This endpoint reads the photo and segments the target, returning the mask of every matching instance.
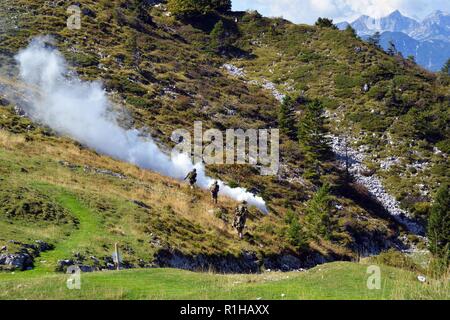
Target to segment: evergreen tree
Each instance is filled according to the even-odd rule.
[[[332,19],[324,18],[319,17],[315,24],[317,27],[324,28],[329,28],[337,30],[338,28],[333,24],[333,20]]]
[[[378,48],[380,48],[381,35],[380,32],[376,32],[376,33],[368,38],[368,42]]]
[[[207,14],[208,13],[216,11],[221,12],[226,12],[231,10],[231,0],[168,0],[168,5],[169,11],[173,13],[176,17],[181,18],[191,18]]]
[[[292,211],[288,211],[286,218],[286,222],[288,226],[286,234],[288,240],[291,245],[295,246],[298,250],[306,249],[308,245],[308,238],[306,234],[300,224],[298,216]]]
[[[439,189],[436,196],[435,201],[432,207],[430,216],[428,222],[428,228],[429,248],[433,255],[439,258],[449,258],[450,254],[450,195],[449,184],[443,184]]]
[[[330,149],[327,137],[326,138],[327,131],[325,127],[324,109],[322,103],[317,100],[306,105],[301,115],[298,127],[298,137],[301,151],[303,152],[307,169],[305,173],[306,178],[315,178],[319,176],[320,160],[326,159],[329,153]]]
[[[390,41],[389,42],[387,51],[388,55],[393,56],[394,56],[398,53],[395,45],[393,41],[392,40]]]
[[[195,0],[168,0],[168,7],[169,11],[177,17],[180,18],[188,18],[197,15],[201,13],[201,8],[199,4],[199,1]]]
[[[407,58],[407,60],[413,63],[416,63],[415,56],[413,55],[409,55]]]
[[[325,184],[318,190],[312,199],[308,201],[307,206],[307,214],[306,219],[310,227],[310,231],[312,232],[312,235],[321,236],[328,239],[331,237],[332,231],[331,206],[331,202],[332,198],[330,194],[330,189],[329,185]]]
[[[449,58],[443,67],[441,71],[443,71],[441,72],[447,75],[450,75],[450,58]]]
[[[230,0],[210,0],[212,8],[212,10],[214,10],[223,13],[230,11],[231,11],[232,7],[232,1]]]
[[[217,22],[210,34],[211,38],[211,47],[215,50],[219,50],[227,45],[228,45],[227,40],[229,35],[228,34],[225,28],[225,26],[222,20],[218,21],[220,22]]]
[[[278,121],[281,132],[288,136],[289,138],[294,139],[296,138],[295,113],[294,115],[294,100],[291,96],[286,96],[283,100],[278,113]]]
[[[350,25],[348,25],[345,31],[346,32],[352,36],[352,37],[357,38],[358,38],[358,36],[356,30]]]

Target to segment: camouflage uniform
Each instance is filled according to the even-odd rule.
[[[184,180],[188,180],[191,187],[192,188],[194,187],[197,181],[197,172],[195,168],[193,171],[189,172],[187,176],[186,176]]]
[[[210,190],[213,202],[216,204],[217,204],[218,200],[218,195],[220,188],[218,182],[216,181],[210,188]]]
[[[244,200],[236,209],[235,216],[233,224],[233,226],[238,232],[241,239],[243,238],[243,230],[244,230],[248,214],[248,211],[247,204]]]

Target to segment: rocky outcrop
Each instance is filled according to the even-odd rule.
[[[264,257],[260,257],[256,254],[251,252],[243,252],[240,256],[226,255],[207,255],[203,254],[195,255],[186,255],[177,250],[162,249],[156,254],[153,263],[155,267],[164,267],[181,269],[193,271],[212,271],[220,273],[258,273],[264,270],[282,271],[285,272],[310,268],[314,267],[320,264],[337,260],[332,257],[326,257],[316,252],[308,253],[298,256],[291,253],[286,253],[276,254]]]
[[[263,271],[280,271],[285,272],[308,269],[324,263],[340,260],[350,260],[346,257],[324,256],[317,252],[306,252],[299,255],[289,252],[264,256],[263,257],[253,252],[244,251],[238,257],[230,254],[219,255],[197,254],[187,254],[175,249],[164,248],[158,251],[154,256],[153,261],[147,262],[140,259],[135,265],[125,261],[121,263],[121,269],[142,268],[172,268],[192,271],[197,272],[214,272],[228,274],[246,274],[259,273]],[[110,257],[99,259],[92,257],[87,258],[76,254],[72,259],[59,260],[56,269],[57,272],[67,272],[68,268],[72,266],[78,267],[81,272],[93,272],[107,270],[115,270],[115,265]]]
[[[80,269],[80,271],[85,273],[89,272],[93,272],[105,270],[115,270],[116,268],[114,263],[112,257],[107,257],[99,258],[92,256],[87,257],[80,253],[75,253],[72,258],[67,259],[59,260],[56,267],[55,271],[60,272],[67,272],[68,268],[74,266]],[[134,268],[135,266],[125,261],[121,263],[121,269],[127,269]],[[139,265],[139,267],[148,267],[145,265]]]
[[[365,156],[362,152],[359,152],[349,147],[344,140],[336,136],[330,136],[332,149],[342,167],[348,166],[349,173],[354,178],[356,183],[360,184],[366,188],[371,196],[379,202],[391,215],[396,220],[407,228],[411,232],[419,235],[423,235],[425,230],[423,226],[412,218],[409,213],[401,208],[399,202],[391,195],[387,192],[379,178],[372,173],[368,174],[370,171],[363,163]]]
[[[62,166],[69,168],[71,170],[76,171],[80,169],[81,169],[86,173],[91,173],[99,175],[108,176],[116,178],[123,180],[128,178],[126,176],[120,173],[105,169],[91,167],[86,165],[82,166],[74,164],[64,161],[60,160],[62,161],[57,162]]]
[[[33,266],[33,259],[31,255],[27,253],[19,253],[15,254],[1,254],[0,257],[0,270],[2,269],[11,271],[18,270],[24,271],[25,270],[31,269]]]
[[[38,240],[33,244],[24,244],[17,241],[11,240],[8,242],[21,247],[17,252],[13,253],[9,253],[7,246],[4,246],[1,251],[4,252],[0,256],[0,271],[2,269],[11,271],[18,270],[23,271],[32,269],[34,264],[34,259],[42,252],[47,251],[53,249],[53,246],[43,241]]]
[[[245,252],[242,255],[238,257],[231,255],[222,255],[224,256],[199,254],[200,255],[186,255],[177,250],[172,250],[162,249],[155,255],[154,264],[158,267],[163,267],[174,268],[193,271],[213,271],[221,273],[257,273],[260,269],[260,262],[255,253]]]
[[[317,252],[313,252],[311,253],[306,253],[300,256],[295,256],[292,254],[287,253],[283,254],[268,256],[263,259],[263,268],[266,270],[274,270],[286,272],[297,270],[309,269],[321,264],[323,264],[340,259],[341,261],[342,257],[327,257],[322,255]]]
[[[263,79],[259,81],[253,80],[250,81],[244,80],[245,83],[254,84],[252,85],[260,86],[264,89],[269,91],[273,96],[276,99],[281,102],[283,101],[286,96],[279,91],[274,83],[266,79]],[[244,78],[246,77],[246,74],[243,68],[239,68],[231,64],[224,64],[222,67],[227,73],[235,77]]]
[[[364,186],[372,196],[376,200],[400,223],[406,226],[409,231],[418,235],[423,235],[425,232],[424,227],[410,216],[408,212],[402,209],[399,202],[391,195],[387,192],[379,178],[374,175],[363,163],[365,157],[364,153],[352,149],[347,146],[344,140],[336,136],[331,136],[331,147],[341,165],[344,166],[348,164],[349,168],[349,172],[356,181],[358,183]],[[268,81],[263,79],[262,83],[254,80],[250,81],[245,80],[246,74],[245,69],[237,67],[231,64],[224,64],[222,67],[226,72],[235,77],[244,78],[245,82],[263,86],[265,89],[269,90],[276,99],[280,101],[284,100],[284,95],[279,92],[274,84]],[[391,165],[392,161],[384,164],[388,167]]]

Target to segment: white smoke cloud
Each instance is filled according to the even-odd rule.
[[[27,111],[31,118],[47,125],[60,134],[69,136],[81,143],[99,152],[120,160],[134,164],[142,168],[152,170],[166,176],[181,180],[195,167],[198,172],[198,185],[202,188],[206,189],[215,181],[206,175],[204,166],[200,163],[194,165],[187,155],[179,154],[171,157],[161,151],[150,137],[143,137],[140,131],[135,129],[126,130],[117,123],[117,114],[111,111],[111,104],[101,84],[97,82],[88,82],[82,81],[74,75],[70,75],[64,57],[56,50],[47,45],[48,39],[42,37],[34,39],[26,49],[19,52],[16,57],[20,70],[20,77],[28,85],[35,89],[29,91],[31,103]],[[246,200],[249,204],[267,213],[265,201],[242,188],[231,188],[220,181],[221,193],[238,201]]]

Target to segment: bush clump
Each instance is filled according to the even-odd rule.
[[[6,215],[7,218],[12,219],[24,219],[30,221],[40,221],[68,223],[71,219],[68,211],[47,196],[35,190],[25,187],[21,187],[11,190],[0,190],[0,215]]]
[[[422,271],[418,265],[411,258],[404,254],[394,249],[389,250],[384,252],[377,256],[370,258],[371,263],[374,263],[394,267],[410,271],[417,272]]]

